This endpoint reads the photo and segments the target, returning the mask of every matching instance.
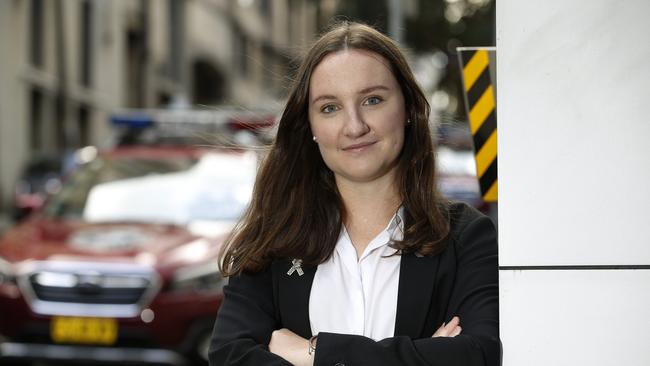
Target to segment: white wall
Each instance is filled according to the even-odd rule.
[[[501,281],[501,328],[505,366],[534,365],[650,365],[650,243],[650,27],[650,0],[579,0],[499,0],[497,5],[499,182],[499,221]]]

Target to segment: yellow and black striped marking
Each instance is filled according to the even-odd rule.
[[[497,131],[496,100],[490,73],[490,64],[488,51],[483,49],[476,50],[463,50],[459,52],[463,67],[463,77],[470,128],[473,138],[477,170],[481,192],[485,201],[492,202],[497,201]]]

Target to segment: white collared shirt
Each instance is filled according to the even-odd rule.
[[[312,285],[309,302],[309,315],[312,334],[326,332],[361,335],[377,340],[394,336],[401,255],[394,255],[395,249],[389,246],[391,239],[400,241],[403,237],[403,207],[398,212],[390,221],[387,227],[370,242],[359,259],[345,227],[342,230],[332,256],[325,262],[318,266]]]

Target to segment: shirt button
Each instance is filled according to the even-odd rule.
[[[345,364],[343,363],[337,363],[333,366],[345,366]]]

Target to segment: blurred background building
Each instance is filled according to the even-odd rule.
[[[213,108],[232,106],[280,110],[293,71],[301,52],[329,22],[344,18],[369,23],[397,39],[407,48],[418,79],[429,95],[437,120],[453,125],[465,121],[455,48],[463,45],[494,46],[494,0],[390,0],[384,1],[292,0],[5,0],[0,3],[0,213],[8,211],[18,178],[27,163],[43,156],[58,159],[74,149],[88,145],[100,146],[109,136],[108,116],[114,111],[123,108]]]

